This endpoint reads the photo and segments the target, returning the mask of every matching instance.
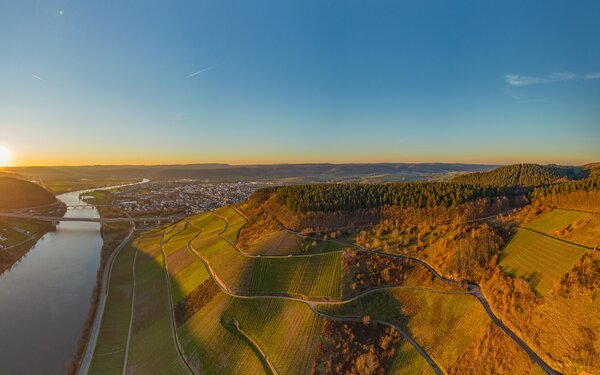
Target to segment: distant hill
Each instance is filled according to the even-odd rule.
[[[214,163],[206,164],[139,166],[89,166],[45,167],[14,167],[5,169],[29,178],[41,179],[45,181],[84,178],[88,179],[133,177],[138,178],[163,179],[195,179],[215,181],[228,181],[272,179],[299,179],[295,182],[323,182],[327,181],[336,182],[359,181],[365,178],[369,181],[378,179],[382,181],[409,181],[446,178],[456,173],[486,171],[498,167],[494,165],[431,163],[377,163],[331,164],[326,163],[312,164],[279,164],[257,165],[234,165]]]
[[[466,174],[453,178],[452,182],[469,184],[481,186],[508,187],[532,187],[550,184],[556,182],[582,178],[587,177],[590,173],[586,168],[578,167],[551,165],[525,164],[516,164],[505,166],[486,172],[479,172]]]
[[[5,209],[22,208],[38,206],[50,204],[56,202],[56,198],[49,192],[43,188],[33,183],[27,181],[6,177],[0,177],[0,209]]]

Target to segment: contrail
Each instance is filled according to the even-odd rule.
[[[184,78],[191,78],[197,75],[212,69],[218,66],[220,64],[217,64],[213,65],[198,71],[188,75]]]
[[[43,81],[45,80],[41,77],[34,74],[31,74],[32,77],[38,80]]]

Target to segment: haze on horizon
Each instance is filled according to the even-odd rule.
[[[581,164],[600,160],[600,31],[600,2],[587,0],[575,3],[564,1],[529,2],[509,1],[492,3],[431,1],[418,2],[304,1],[219,1],[87,2],[26,0],[0,3],[0,144],[4,146],[0,162],[11,165],[175,164],[218,162],[240,164],[342,162],[450,162],[504,164],[519,162]]]

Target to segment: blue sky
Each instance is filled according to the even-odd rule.
[[[0,143],[12,151],[12,164],[93,164],[225,162],[236,163],[426,161],[504,163],[524,161],[570,163],[600,161],[600,2],[595,1],[204,1],[19,1],[0,3]]]

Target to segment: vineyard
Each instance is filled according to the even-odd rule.
[[[535,290],[542,295],[547,293],[575,263],[585,253],[586,249],[521,228],[511,239],[503,252],[503,257],[499,265],[506,272],[523,278],[528,281]]]
[[[341,297],[341,287],[342,271],[341,252],[307,257],[283,258],[257,258],[253,270],[250,286],[251,292],[255,294],[267,293],[296,294],[313,297]]]
[[[138,253],[135,263],[135,298],[131,331],[131,338],[127,363],[127,371],[143,374],[165,373],[182,374],[186,372],[185,368],[179,358],[173,342],[171,327],[171,304],[168,298],[167,284],[163,267],[164,260],[161,249],[162,232],[157,232],[141,237],[137,243]]]
[[[186,322],[178,331],[182,346],[192,366],[198,369],[200,373],[210,374],[225,373],[240,373],[257,374],[266,373],[259,358],[247,344],[232,333],[222,324],[222,317],[231,302],[231,298],[222,293],[220,293]]]
[[[584,218],[591,216],[591,214],[586,212],[560,209],[554,209],[554,210],[544,213],[532,221],[527,223],[526,227],[535,230],[548,234],[553,235],[555,231],[562,229],[575,222]]]
[[[492,323],[479,301],[464,291],[431,281],[429,273],[422,267],[409,267],[387,258],[377,262],[349,252],[338,251],[345,246],[330,241],[305,239],[286,231],[277,232],[251,249],[262,256],[247,256],[234,246],[246,219],[233,209],[228,208],[200,215],[140,235],[115,260],[104,318],[90,370],[91,373],[121,373],[125,362],[129,373],[186,373],[186,365],[177,352],[174,332],[175,328],[187,364],[200,373],[269,373],[271,364],[279,373],[309,374],[314,370],[322,343],[326,318],[315,313],[304,302],[272,298],[276,295],[323,301],[315,307],[328,315],[362,317],[389,322],[408,334],[445,372],[458,373],[459,364],[467,362],[475,368],[506,365],[501,357],[490,354],[505,349],[509,352],[521,350],[512,340],[488,340],[486,335]],[[578,247],[523,229],[514,236],[506,249],[501,263],[507,272],[539,272],[542,277],[537,287],[544,290],[566,272],[581,255]],[[365,263],[368,267],[355,270],[357,280],[363,272],[377,279],[380,264],[391,275],[406,274],[403,284],[447,289],[443,292],[408,289],[377,291],[344,303],[332,303],[342,298],[344,274],[350,272],[345,258],[353,265]],[[410,342],[403,338],[394,343],[388,362],[390,374],[418,373],[433,374],[433,368]],[[562,225],[565,218],[543,217],[531,222],[532,228],[547,229]],[[306,249],[306,245],[329,252],[298,256],[268,257],[268,253],[292,253]],[[524,373],[531,371],[532,362],[526,357],[518,365],[523,365]],[[369,283],[364,290],[380,285],[369,279]],[[236,297],[227,294],[260,297],[255,299]],[[550,265],[546,259],[561,260]],[[170,280],[171,302],[166,274]],[[172,314],[177,316],[174,324]]]
[[[271,299],[254,300],[242,299],[233,299],[223,316],[224,320],[236,319],[243,330],[249,333],[262,349],[266,352],[280,374],[309,374],[311,369],[318,344],[321,329],[324,319],[313,313],[308,306],[300,302]]]

